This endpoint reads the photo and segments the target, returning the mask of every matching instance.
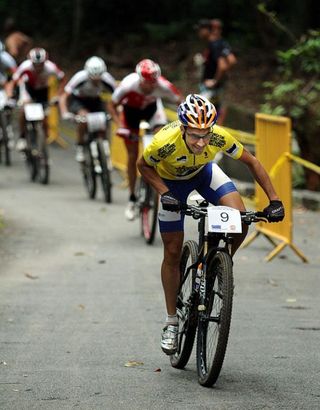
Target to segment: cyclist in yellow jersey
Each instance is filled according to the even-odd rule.
[[[150,145],[146,148],[138,162],[138,167],[144,179],[156,189],[161,196],[159,211],[159,220],[160,230],[164,246],[164,257],[161,270],[162,280],[165,295],[167,314],[165,325],[162,332],[161,347],[164,352],[170,355],[175,353],[177,348],[178,320],[176,313],[176,298],[180,280],[180,257],[183,240],[183,228],[184,218],[181,212],[181,205],[187,201],[187,197],[193,190],[197,190],[210,203],[222,205],[245,211],[245,206],[235,186],[228,176],[220,169],[218,165],[212,162],[217,152],[222,151],[247,165],[255,179],[260,185],[271,203],[264,209],[267,219],[271,222],[281,221],[284,217],[284,208],[275,190],[267,173],[259,161],[250,153],[234,138],[222,128],[216,125],[217,115],[215,107],[208,99],[196,94],[190,94],[183,103],[179,105],[178,112],[179,121],[174,122],[166,126],[156,134]],[[247,234],[247,228],[244,224],[242,234],[234,234],[234,240],[232,246],[232,256],[236,251]]]

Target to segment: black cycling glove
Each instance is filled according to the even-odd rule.
[[[279,200],[271,200],[269,205],[263,210],[265,216],[269,222],[278,222],[283,220],[285,215],[285,212],[284,207],[281,201]]]
[[[180,211],[182,205],[179,199],[178,199],[169,191],[168,191],[161,195],[161,201],[163,209],[169,211]]]

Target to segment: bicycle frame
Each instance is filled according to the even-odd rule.
[[[193,298],[195,293],[199,295],[198,313],[206,310],[205,304],[206,286],[206,270],[210,261],[219,250],[223,251],[230,255],[231,251],[231,247],[233,240],[231,236],[226,233],[220,233],[206,232],[206,220],[208,203],[204,200],[199,207],[193,206],[187,206],[182,212],[186,215],[191,215],[194,219],[198,219],[198,256],[196,262],[188,267],[184,279],[180,284],[179,293],[186,279],[189,275],[192,269],[197,269],[197,276],[199,271],[198,267],[202,263],[202,268],[200,273],[200,277],[196,277],[195,285],[192,291],[191,298]],[[265,220],[264,214],[261,212],[241,212],[241,218],[243,223],[249,224],[261,220]],[[221,240],[223,242],[223,246],[219,246]]]

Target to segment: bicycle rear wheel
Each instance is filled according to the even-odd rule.
[[[233,284],[232,261],[230,256],[225,252],[217,252],[208,262],[206,276],[206,301],[205,299],[206,310],[199,315],[198,322],[197,349],[197,360],[198,380],[201,385],[208,387],[212,386],[217,380],[221,370],[224,359],[228,341],[232,312],[233,290]]]
[[[150,185],[146,183],[141,178],[140,193],[143,192],[140,205],[141,232],[147,244],[151,244],[154,242],[156,231],[158,219],[158,194]]]
[[[105,152],[102,140],[98,139],[97,143],[99,155],[99,159],[101,168],[101,180],[104,196],[105,202],[107,203],[111,203],[112,201],[112,190],[111,173],[108,166],[108,159]]]
[[[83,147],[84,151],[84,160],[82,164],[81,163],[83,177],[85,185],[86,188],[90,199],[94,199],[96,194],[96,173],[95,173],[93,161],[90,150],[90,146],[86,143]]]
[[[198,296],[194,291],[196,272],[196,267],[188,271],[187,270],[191,265],[195,264],[198,258],[198,246],[196,242],[192,240],[188,240],[183,246],[180,264],[181,282],[179,293],[177,299],[177,313],[179,320],[179,325],[178,348],[176,353],[170,357],[171,365],[176,368],[183,369],[189,360],[193,347],[197,326],[197,304]]]

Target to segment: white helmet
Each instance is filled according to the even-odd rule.
[[[84,68],[87,72],[90,78],[95,78],[100,77],[103,73],[107,71],[107,68],[105,63],[102,58],[95,56],[93,56],[86,61]]]

